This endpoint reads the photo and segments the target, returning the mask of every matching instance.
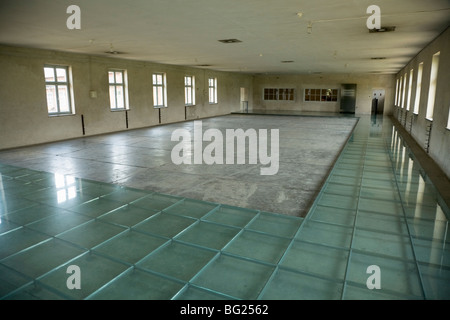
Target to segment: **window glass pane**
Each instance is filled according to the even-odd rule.
[[[56,86],[52,85],[47,85],[46,88],[47,102],[48,108],[48,112],[50,113],[54,113],[58,112],[57,108],[56,91]]]
[[[158,102],[157,100],[158,104],[156,105],[160,106],[163,106],[164,105],[163,98],[163,88],[159,86],[157,87],[158,97]]]
[[[209,90],[209,102],[212,103],[214,102],[214,90],[215,89],[211,88]]]
[[[414,113],[417,114],[419,113],[420,102],[421,96],[422,79],[423,69],[423,62],[419,64],[417,79],[416,86],[416,93],[414,109]]]
[[[449,107],[449,111],[448,118],[447,129],[450,129],[450,105]]]
[[[116,98],[117,108],[123,109],[125,108],[124,101],[124,93],[123,86],[116,86]]]
[[[109,73],[108,71],[109,83],[111,84],[115,83],[115,81],[114,72],[110,71]]]
[[[57,77],[57,81],[60,82],[67,82],[67,74],[66,69],[62,68],[58,68],[56,69]]]
[[[192,104],[192,89],[190,87],[186,87],[185,90],[185,103],[188,105]]]
[[[53,82],[55,81],[54,68],[45,67],[44,69],[45,77],[45,81],[48,82]]]
[[[123,73],[119,71],[120,72],[115,72],[116,82],[116,83],[121,84],[123,83]]]
[[[158,96],[157,87],[153,87],[153,99],[154,103],[153,101],[154,106],[158,106]]]
[[[68,91],[68,87],[66,86],[58,86],[59,105],[60,109],[59,112],[70,112],[70,108]]]
[[[428,99],[426,117],[429,120],[433,120],[435,103],[435,96],[436,92],[437,82],[439,63],[440,51],[433,56],[432,60],[432,64],[430,78],[429,94]]]
[[[109,89],[110,99],[110,103],[111,109],[115,109],[117,108],[116,103],[115,86],[110,86]]]

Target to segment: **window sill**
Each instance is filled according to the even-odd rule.
[[[168,107],[166,106],[155,106],[152,108],[157,109],[163,109]]]
[[[120,112],[129,111],[129,109],[110,109],[111,112]]]
[[[70,116],[74,116],[77,114],[71,113],[56,113],[54,114],[49,114],[47,115],[51,118],[64,117]]]

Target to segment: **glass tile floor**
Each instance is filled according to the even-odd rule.
[[[450,242],[448,228],[449,210],[388,119],[380,119],[378,123],[368,118],[361,118],[307,216],[302,218],[205,202],[76,178],[68,175],[58,175],[0,164],[0,299],[72,299],[235,300],[360,299],[450,299]],[[69,266],[79,266],[79,279],[73,280]],[[80,289],[69,289],[69,280],[79,282]],[[381,289],[369,289],[368,284],[378,283]],[[379,267],[373,274],[371,266]]]

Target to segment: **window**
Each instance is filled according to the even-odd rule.
[[[402,108],[405,108],[406,100],[406,89],[407,77],[407,73],[405,73],[403,80],[403,84],[402,101]]]
[[[208,82],[209,90],[209,102],[210,104],[214,104],[218,103],[217,94],[217,78],[209,78]]]
[[[70,71],[69,67],[65,66],[54,66],[46,65],[44,68],[45,81],[48,112],[51,115],[62,115],[73,114],[73,102],[71,92],[70,75]]]
[[[191,106],[195,105],[195,77],[191,76],[185,76],[185,105],[187,106]]]
[[[337,102],[338,100],[338,94],[339,90],[337,89],[305,89],[305,93],[304,98],[305,96],[305,102],[309,101],[326,102]]]
[[[111,110],[123,110],[128,109],[127,97],[126,74],[126,70],[111,70],[108,72],[109,80],[110,106]]]
[[[289,101],[294,101],[295,93],[295,89],[289,88],[265,88],[264,91],[264,100]]]
[[[449,107],[448,118],[447,129],[449,129],[450,131],[450,105]]]
[[[414,72],[412,68],[410,71],[409,82],[408,91],[407,108],[408,112],[410,109],[411,104],[412,88],[413,72]]]
[[[154,107],[157,108],[167,107],[167,103],[166,82],[166,75],[163,73],[157,73],[153,74],[153,95]]]
[[[399,82],[399,92],[398,103],[398,107],[401,107],[402,99],[403,82],[403,76],[401,76]]]
[[[418,114],[419,114],[420,103],[421,95],[422,82],[423,66],[423,62],[419,64],[417,77],[416,86],[416,93],[414,109],[413,113],[417,115]]]
[[[432,121],[433,119],[434,108],[435,102],[435,98],[437,82],[438,72],[439,62],[440,52],[439,52],[434,55],[433,54],[432,62],[429,91],[426,116],[427,119]]]
[[[398,104],[399,92],[399,79],[397,79],[396,82],[395,100],[395,106],[396,106],[400,105]]]

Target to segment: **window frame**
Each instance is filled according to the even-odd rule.
[[[399,80],[397,77],[396,82],[396,86],[395,97],[395,101],[394,105],[398,107],[399,90]]]
[[[124,111],[129,110],[128,97],[127,74],[127,70],[123,69],[109,69],[108,72],[109,93],[110,97],[110,110],[114,112],[115,111]],[[123,108],[121,107],[117,107],[118,105],[118,94],[117,87],[122,87],[123,97]],[[114,87],[114,99],[116,107],[111,106],[111,87]],[[122,83],[120,83],[116,82],[116,73],[121,73],[122,75]],[[114,74],[114,82],[112,83],[110,82],[109,75],[112,71]]]
[[[416,82],[416,88],[415,101],[413,113],[417,115],[419,114],[420,108],[420,103],[422,87],[423,73],[423,68],[424,64],[422,61],[418,66],[418,70]]]
[[[209,77],[208,80],[208,95],[209,99],[208,100],[210,105],[217,104],[218,104],[218,98],[217,81],[217,77]]]
[[[406,97],[407,85],[407,81],[408,73],[405,73],[403,79],[402,97],[402,103],[401,107],[402,109],[406,109]]]
[[[336,103],[339,101],[340,91],[338,88],[305,88],[304,90],[304,94],[303,101],[305,102],[326,103]],[[326,98],[326,100],[323,100],[323,97],[331,97],[330,99]],[[331,91],[331,96],[326,93],[330,91]],[[310,98],[314,97],[314,99]]]
[[[196,105],[195,88],[195,76],[186,76],[184,77],[185,89],[185,106],[194,106]],[[191,85],[187,84],[187,79],[190,78],[190,84]],[[188,99],[189,97],[190,101],[189,103]]]
[[[155,109],[166,108],[167,106],[167,90],[166,73],[160,72],[156,72],[152,74],[153,97],[153,106]],[[161,97],[160,97],[158,92],[159,92],[158,88],[161,88]],[[159,83],[158,78],[158,76],[161,76],[161,83]],[[161,100],[158,98],[161,98],[162,104],[157,103]],[[156,78],[156,83],[155,81]]]
[[[414,69],[411,69],[409,75],[408,92],[407,101],[406,110],[409,111],[410,111],[411,105],[412,91],[413,79],[414,73]]]
[[[295,88],[264,88],[263,93],[263,100],[266,101],[295,101]]]
[[[430,75],[428,98],[426,114],[426,119],[430,121],[433,121],[434,112],[436,95],[437,87],[437,82],[439,73],[440,57],[440,52],[438,52],[433,55],[432,60]]]
[[[66,65],[44,64],[44,78],[46,91],[47,111],[49,116],[60,116],[75,115],[75,107],[73,95],[71,68],[70,66]],[[57,112],[51,112],[49,106],[48,91],[47,86],[55,86],[55,98]],[[67,93],[67,97],[68,111],[61,111],[60,97],[59,92],[59,87],[66,87]],[[57,69],[61,69],[65,70],[65,75],[66,81],[58,81],[57,73]],[[54,81],[47,81],[45,75],[46,69],[53,69],[53,73]]]
[[[449,130],[450,130],[450,106],[449,104],[448,113],[448,120],[446,129]]]

